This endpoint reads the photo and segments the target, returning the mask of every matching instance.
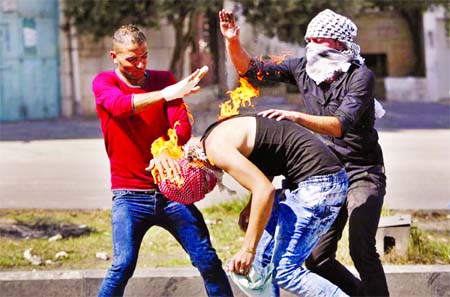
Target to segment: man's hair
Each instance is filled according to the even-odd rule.
[[[137,26],[130,24],[122,26],[114,32],[113,39],[113,47],[114,49],[114,45],[120,43],[120,44],[131,43],[140,45],[145,42],[146,42],[146,38],[144,34]]]

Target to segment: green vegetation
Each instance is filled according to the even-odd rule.
[[[417,228],[412,228],[411,235],[408,258],[406,262],[409,263],[414,263],[418,261],[424,264],[446,264],[450,263],[450,242],[448,234],[448,231],[446,235],[441,232],[422,231]]]
[[[71,224],[78,226],[85,225],[91,230],[90,234],[77,237],[71,237],[51,242],[47,238],[41,239],[22,239],[7,237],[3,234],[0,238],[0,270],[29,270],[36,269],[40,270],[59,269],[105,269],[110,266],[110,261],[100,260],[95,257],[97,252],[106,252],[111,256],[112,248],[111,244],[110,211],[106,210],[87,211],[80,210],[0,210],[0,227],[23,224],[34,226],[45,224],[56,226]],[[240,210],[245,206],[246,200],[236,200],[202,210],[209,229],[213,243],[220,257],[224,262],[232,256],[240,247],[244,234],[239,229],[237,222]],[[422,230],[414,226],[411,231],[409,254],[406,258],[391,253],[383,257],[383,263],[400,264],[450,264],[450,257],[449,230],[441,231]],[[183,266],[189,266],[190,262],[186,254],[172,236],[166,231],[155,226],[144,236],[137,267]],[[339,244],[338,257],[345,265],[352,265],[348,252],[347,241],[348,230],[344,230],[343,237]],[[33,253],[39,256],[44,260],[52,260],[52,263],[38,266],[31,265],[23,256],[24,251],[29,248],[33,248]],[[54,260],[55,254],[61,251],[67,252],[68,258]],[[440,218],[448,224],[449,216]],[[382,213],[392,215],[387,210]]]

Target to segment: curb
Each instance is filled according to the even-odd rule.
[[[4,297],[69,297],[78,296],[89,297],[97,296],[98,288],[106,272],[105,270],[74,270],[72,271],[43,271],[21,272],[0,272],[0,295]],[[125,293],[125,297],[156,296],[191,297],[206,296],[202,281],[198,272],[193,268],[189,267],[183,268],[148,268],[136,269],[134,276],[129,282]],[[423,297],[427,296],[434,297],[450,296],[450,265],[384,265],[391,297]],[[232,283],[234,293],[236,297],[246,296]],[[292,296],[291,294],[283,292],[282,296]],[[356,272],[351,266],[350,271]]]

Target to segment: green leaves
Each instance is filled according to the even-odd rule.
[[[74,25],[79,33],[91,35],[96,41],[106,36],[112,36],[115,29],[122,25],[132,23],[139,26],[150,27],[159,27],[160,18],[158,14],[160,9],[160,1],[156,0],[143,0],[139,1],[119,0],[65,0],[63,12],[68,20],[64,27],[65,29],[69,28],[69,24]]]
[[[267,35],[271,37],[277,34],[281,41],[303,44],[304,42],[303,37],[306,31],[307,25],[312,18],[321,11],[327,8],[331,9],[341,14],[351,17],[369,11],[379,10],[383,11],[392,10],[398,11],[404,15],[410,15],[415,11],[422,11],[431,6],[439,4],[446,6],[447,12],[449,9],[448,1],[444,0],[368,0],[364,1],[354,0],[339,1],[317,0],[236,0],[241,4],[242,10],[247,22],[255,26]]]

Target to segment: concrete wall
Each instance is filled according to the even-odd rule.
[[[68,117],[78,114],[84,116],[96,116],[95,103],[91,88],[92,81],[97,73],[114,69],[115,67],[109,56],[109,52],[111,48],[111,37],[107,37],[101,40],[96,42],[92,38],[84,36],[78,36],[74,31],[72,35],[61,31],[60,36],[60,43],[61,53],[60,58],[61,72],[62,106],[63,116]],[[153,29],[143,29],[148,41],[149,51],[147,68],[156,69],[168,70],[175,41],[173,28],[166,23],[162,23],[159,30]],[[188,63],[185,64],[185,75],[189,72],[188,67]],[[72,52],[69,46],[69,38],[71,38]],[[75,107],[74,101],[78,102],[78,111]],[[186,57],[190,54],[186,52]],[[61,21],[64,17],[61,15]]]
[[[362,53],[371,54],[385,53],[387,57],[388,76],[385,81],[386,100],[415,101],[436,101],[449,97],[450,42],[445,30],[445,15],[443,9],[439,9],[425,13],[424,18],[425,45],[426,51],[426,78],[401,77],[410,73],[416,60],[412,48],[412,40],[406,22],[395,14],[369,14],[355,20],[359,28],[358,41],[362,48]],[[74,115],[91,116],[96,116],[94,100],[91,89],[91,83],[96,74],[101,71],[111,70],[115,67],[109,57],[109,52],[111,45],[110,36],[98,42],[94,42],[86,37],[77,37],[76,32],[72,32],[72,51],[69,50],[69,35],[61,31],[60,36],[60,44],[61,52],[60,56],[62,109],[62,116],[69,117]],[[278,55],[287,54],[295,56],[304,56],[304,48],[299,46],[279,41],[277,37],[269,38],[256,31],[253,27],[246,23],[238,9],[238,24],[241,28],[241,42],[251,55],[260,55],[267,54]],[[173,48],[175,43],[173,28],[163,23],[160,30],[144,30],[147,36],[149,45],[149,56],[148,67],[155,69],[168,69]],[[227,89],[233,89],[237,84],[237,74],[227,55],[226,69]],[[232,1],[225,1],[224,7],[230,11],[236,7]],[[189,73],[189,51],[186,55],[185,74]],[[282,87],[279,96],[288,96]],[[62,25],[63,19],[62,13],[60,19]]]
[[[428,82],[427,78],[419,77],[386,77],[384,79],[386,98],[389,101],[413,101],[417,102],[430,101],[437,101],[433,100],[428,91]]]
[[[426,71],[426,76],[428,91],[428,96],[424,98],[424,100],[431,101],[450,100],[450,39],[449,32],[446,33],[445,24],[450,16],[445,14],[445,10],[442,6],[433,10],[430,10],[424,13],[424,35],[425,49]]]
[[[361,47],[362,55],[367,54],[386,54],[387,58],[387,75],[395,77],[409,75],[414,68],[417,59],[414,54],[412,37],[406,20],[394,12],[388,13],[372,13],[353,19],[358,27],[358,36],[356,41]]]
[[[444,22],[448,22],[443,6],[424,12],[423,18],[424,30],[424,39],[426,74],[426,77],[393,77],[390,72],[390,76],[385,78],[386,100],[405,101],[416,101],[425,102],[450,101],[450,37],[446,31]]]

